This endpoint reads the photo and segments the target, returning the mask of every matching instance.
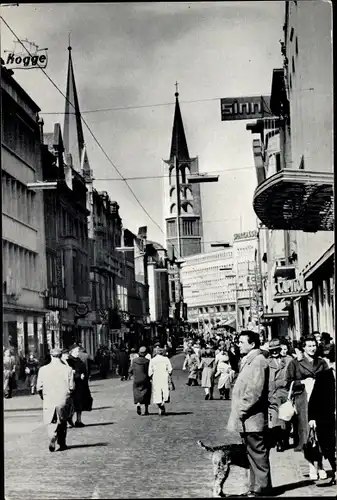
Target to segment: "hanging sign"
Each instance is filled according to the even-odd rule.
[[[4,51],[6,55],[4,59],[5,59],[5,66],[9,69],[30,69],[41,68],[46,69],[48,62],[48,57],[47,48],[43,49],[39,49],[37,45],[33,42],[31,42],[26,39],[19,42],[14,42],[15,46],[14,50],[10,51]]]
[[[223,98],[220,100],[221,110],[221,121],[245,120],[260,119],[266,116],[272,116],[270,109],[270,96],[251,96],[249,97],[241,97]]]

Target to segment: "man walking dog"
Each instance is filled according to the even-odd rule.
[[[250,469],[250,486],[246,496],[254,497],[268,495],[271,491],[271,480],[269,454],[267,442],[268,408],[268,394],[269,372],[268,362],[259,348],[260,343],[258,333],[247,330],[241,332],[239,338],[239,348],[242,357],[238,376],[233,389],[231,411],[227,426],[229,431],[239,431],[247,452]]]

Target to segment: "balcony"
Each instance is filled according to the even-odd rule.
[[[325,172],[313,172],[302,170],[296,170],[284,169],[268,178],[256,188],[253,200],[254,211],[262,222],[268,229],[285,230],[297,230],[309,232],[326,231],[334,231],[333,186],[333,173]]]

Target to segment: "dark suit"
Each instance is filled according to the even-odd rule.
[[[335,450],[336,446],[335,413],[336,387],[335,378],[332,369],[324,371],[317,374],[314,387],[312,391],[308,406],[308,414],[309,420],[316,420],[317,438],[323,454],[326,459],[328,459],[333,470],[336,471],[336,467]]]

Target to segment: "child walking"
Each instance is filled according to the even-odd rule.
[[[199,364],[199,370],[202,370],[201,382],[201,386],[205,389],[205,400],[213,400],[214,378],[215,358],[213,350],[207,348],[202,355],[201,360]]]
[[[230,390],[231,384],[234,378],[235,373],[232,369],[229,361],[229,357],[227,353],[223,353],[221,360],[217,364],[215,378],[219,376],[218,385],[218,389],[220,393],[220,399],[230,400]]]

